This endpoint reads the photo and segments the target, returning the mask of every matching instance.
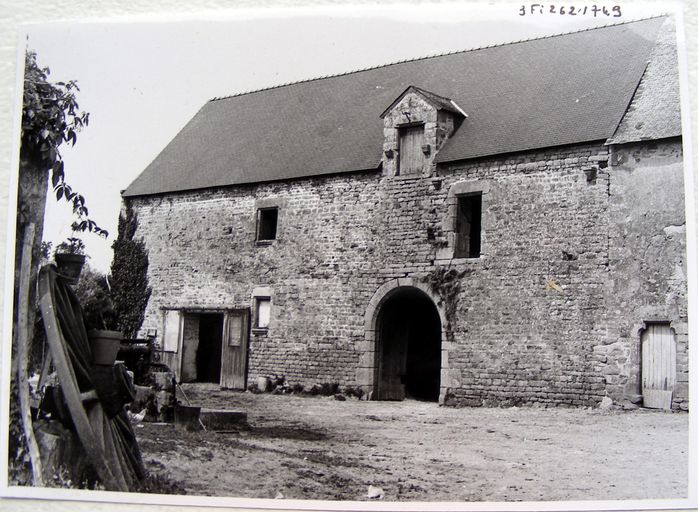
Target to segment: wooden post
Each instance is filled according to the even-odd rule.
[[[34,486],[44,486],[39,448],[33,430],[30,408],[30,398],[28,378],[28,355],[31,330],[29,324],[29,310],[32,306],[29,302],[29,296],[31,275],[32,250],[35,231],[35,225],[31,222],[26,229],[22,247],[21,267],[20,271],[19,288],[17,343],[17,350],[18,366],[17,364],[20,412],[25,438],[28,448],[32,468],[33,482]]]

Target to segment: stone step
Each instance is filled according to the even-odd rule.
[[[215,431],[220,430],[226,430],[232,427],[247,426],[247,414],[243,412],[239,411],[208,409],[202,408],[200,414],[200,419],[206,428],[206,429]]]

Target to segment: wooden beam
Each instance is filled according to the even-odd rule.
[[[18,384],[21,420],[31,462],[33,482],[34,486],[44,486],[42,471],[41,458],[37,441],[34,435],[30,407],[30,396],[28,378],[28,358],[30,334],[29,317],[29,308],[33,307],[29,302],[29,296],[31,277],[32,248],[35,235],[35,225],[31,222],[26,228],[22,246],[19,286],[17,332]]]

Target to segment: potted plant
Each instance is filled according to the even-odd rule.
[[[75,288],[75,293],[83,310],[83,318],[91,350],[93,364],[100,365],[112,366],[117,358],[123,336],[118,330],[118,321],[109,292],[109,286],[106,276],[86,266],[83,270],[79,282]]]
[[[121,332],[113,330],[100,330],[94,329],[87,332],[92,355],[92,364],[97,365],[112,366],[115,362],[118,354],[123,336]]]
[[[123,340],[125,336],[117,329],[116,319],[113,310],[101,312],[98,314],[99,320],[99,325],[87,332],[92,354],[92,362],[96,365],[101,365],[112,366],[115,362]]]
[[[77,284],[78,280],[86,259],[84,242],[79,237],[70,237],[65,241],[60,243],[55,249],[54,257],[57,267],[58,274],[67,280],[69,284],[73,285]]]

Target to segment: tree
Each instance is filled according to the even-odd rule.
[[[143,322],[146,307],[152,290],[148,285],[147,273],[148,269],[148,254],[143,241],[135,238],[138,225],[137,215],[128,204],[119,218],[117,238],[112,245],[114,255],[111,267],[111,275],[112,299],[119,329],[127,338],[135,338]]]
[[[26,53],[23,101],[21,160],[29,163],[39,171],[45,173],[50,170],[52,187],[58,201],[65,200],[71,203],[74,212],[78,218],[73,225],[75,230],[92,232],[105,237],[109,234],[90,219],[84,196],[76,192],[66,183],[63,159],[59,148],[64,143],[70,143],[73,147],[77,140],[77,132],[89,124],[89,113],[78,111],[79,107],[75,93],[79,88],[76,81],[50,83],[48,79],[50,72],[49,67],[41,68],[36,61],[36,53],[32,51]]]
[[[15,283],[19,280],[21,248],[27,227],[32,223],[36,229],[32,247],[31,290],[35,289],[35,280],[42,252],[41,246],[47,185],[49,178],[57,201],[65,200],[70,203],[76,218],[72,228],[77,231],[89,231],[105,237],[109,234],[90,219],[84,196],[73,190],[67,183],[65,177],[65,166],[60,150],[63,143],[75,145],[78,132],[88,125],[89,113],[79,111],[76,93],[79,89],[76,81],[50,83],[48,79],[50,72],[49,68],[38,66],[35,51],[27,51],[25,58],[25,63],[21,136],[15,263]]]
[[[89,114],[80,112],[75,93],[79,90],[76,81],[51,83],[48,79],[50,72],[48,68],[41,68],[37,63],[35,51],[27,51],[25,58],[22,121],[17,206],[15,258],[15,288],[13,318],[13,332],[11,365],[9,458],[11,479],[18,484],[29,481],[28,472],[27,442],[23,433],[32,431],[30,426],[23,429],[19,408],[20,380],[26,381],[26,360],[18,364],[19,302],[18,287],[25,242],[31,254],[31,264],[28,268],[28,302],[22,306],[24,319],[22,324],[29,331],[27,340],[34,339],[31,331],[35,323],[36,283],[42,252],[43,222],[49,178],[57,200],[64,200],[70,203],[77,218],[73,225],[74,230],[92,232],[105,237],[109,234],[90,219],[84,196],[74,191],[65,181],[65,167],[60,149],[64,143],[75,145],[78,132],[89,123]],[[30,352],[30,347],[24,347],[23,354]]]

